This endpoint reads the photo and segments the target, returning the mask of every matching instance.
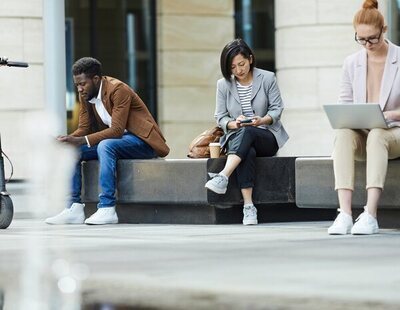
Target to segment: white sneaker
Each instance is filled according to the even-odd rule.
[[[86,204],[77,203],[73,203],[70,208],[65,208],[62,212],[55,216],[45,219],[45,223],[50,224],[58,225],[67,224],[83,224],[85,219],[84,209],[85,205]]]
[[[104,207],[102,208],[98,208],[96,212],[91,216],[87,219],[85,220],[85,224],[99,225],[108,224],[116,224],[118,223],[118,219],[117,214],[115,210],[115,207]]]
[[[254,205],[245,205],[243,208],[243,225],[256,225],[258,224],[257,215],[257,210]]]
[[[353,226],[353,223],[352,216],[344,212],[340,209],[339,208],[339,213],[334,222],[328,229],[328,234],[333,235],[342,235],[349,234]]]
[[[370,214],[368,213],[367,209],[366,205],[364,208],[364,212],[360,214],[350,232],[354,235],[363,235],[376,234],[379,232],[379,228],[378,224],[377,219]]]
[[[217,174],[205,184],[205,187],[210,190],[218,194],[225,194],[227,190],[228,182],[228,178],[225,176],[221,174]]]

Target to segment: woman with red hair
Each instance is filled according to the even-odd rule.
[[[328,234],[373,234],[378,233],[377,210],[386,177],[388,159],[400,157],[400,127],[396,127],[388,129],[377,128],[370,130],[363,130],[341,129],[337,131],[334,146],[333,156],[335,181],[335,190],[337,190],[340,208],[338,216],[332,226],[328,230]],[[378,0],[365,0],[361,9],[356,14],[353,21],[355,32],[355,41],[364,48],[360,51],[346,58],[343,68],[343,73],[339,98],[340,103],[379,103],[387,120],[395,121],[396,125],[400,126],[400,75],[398,68],[400,64],[400,48],[384,38],[387,28],[382,15],[378,10]],[[351,206],[354,187],[354,160],[366,160],[366,179],[367,201],[364,211],[357,219],[353,227],[352,211]]]

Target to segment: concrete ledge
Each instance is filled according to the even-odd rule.
[[[150,204],[120,204],[116,206],[119,219],[119,223],[140,224],[149,223],[172,224],[237,224],[242,223],[243,212],[241,206],[226,207],[224,208],[207,205],[189,205],[167,204],[160,205]],[[291,222],[300,221],[320,221],[327,220],[332,221],[336,216],[336,210],[332,209],[303,209],[299,208],[294,204],[261,204],[257,206],[259,223]],[[95,212],[97,207],[95,203],[87,203],[85,209],[86,216],[88,217]]]
[[[225,164],[226,159],[166,159],[144,160],[119,160],[117,170],[117,211],[121,223],[220,224],[241,223],[243,214],[241,207],[243,203],[240,191],[238,187],[235,174],[231,176],[227,193],[223,195],[218,195],[205,189],[204,185],[209,178],[207,172],[219,172]],[[257,176],[253,194],[255,204],[258,210],[258,218],[260,223],[280,221],[332,220],[335,215],[335,210],[298,209],[295,203],[295,157],[272,157],[270,158],[257,158],[256,163]],[[90,208],[85,208],[88,216],[94,211],[100,190],[98,183],[98,161],[89,161],[82,164],[83,174],[83,184],[82,199]]]
[[[208,201],[204,185],[207,179],[206,166],[207,159],[186,160],[184,159],[161,159],[159,160],[123,160],[119,162],[118,171],[118,200],[122,203],[157,203],[161,204],[165,203],[180,204],[204,204]]]
[[[241,194],[237,184],[235,174],[231,176],[227,193],[223,195],[218,195],[205,189],[204,185],[209,178],[207,172],[219,172],[225,164],[225,159],[165,159],[143,160],[119,160],[117,171],[117,203],[201,205],[228,206],[241,204]],[[295,157],[272,157],[270,158],[257,158],[256,165],[257,177],[253,195],[255,204],[268,203],[272,204],[281,203],[295,203],[295,182],[294,175]],[[86,202],[98,202],[98,196],[100,192],[98,181],[98,161],[83,162],[83,188],[82,199]]]
[[[296,192],[296,203],[299,208],[338,208],[338,203],[337,194],[334,188],[333,160],[329,157],[304,157],[296,159],[295,168],[296,182],[295,180]],[[384,208],[391,209],[396,209],[400,208],[400,187],[399,183],[400,171],[400,160],[390,160],[389,162],[385,186],[380,205],[380,209]],[[355,188],[353,196],[353,206],[357,208],[362,208],[366,202],[366,193],[365,189],[366,175],[365,162],[356,162],[355,169]]]
[[[117,177],[117,200],[119,203],[158,204],[177,203],[182,204],[207,204],[207,195],[204,185],[207,180],[207,159],[155,159],[153,160],[122,160],[118,161]],[[82,197],[85,202],[98,202],[98,196],[100,192],[98,181],[98,161],[90,161],[83,164],[83,192]]]
[[[255,186],[253,190],[253,200],[255,204],[295,204],[295,157],[261,157],[256,159],[256,177]],[[218,195],[208,190],[208,203],[216,205],[230,205],[233,203],[242,204],[242,197],[237,182],[235,172],[230,178],[227,193],[224,195]],[[222,170],[227,160],[223,159],[210,159],[207,163],[207,171],[216,173]]]

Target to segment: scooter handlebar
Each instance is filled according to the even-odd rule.
[[[21,67],[25,68],[29,66],[28,63],[24,62],[14,61],[10,61],[6,58],[4,57],[0,57],[0,65],[5,65],[11,67]]]
[[[23,67],[25,68],[29,66],[28,63],[24,62],[10,61],[8,61],[7,64],[7,66],[12,67]]]

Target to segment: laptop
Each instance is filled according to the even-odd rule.
[[[356,129],[391,128],[395,125],[393,121],[386,121],[379,105],[374,103],[346,104],[337,104],[330,104],[322,105],[333,129],[341,129],[343,128]]]

